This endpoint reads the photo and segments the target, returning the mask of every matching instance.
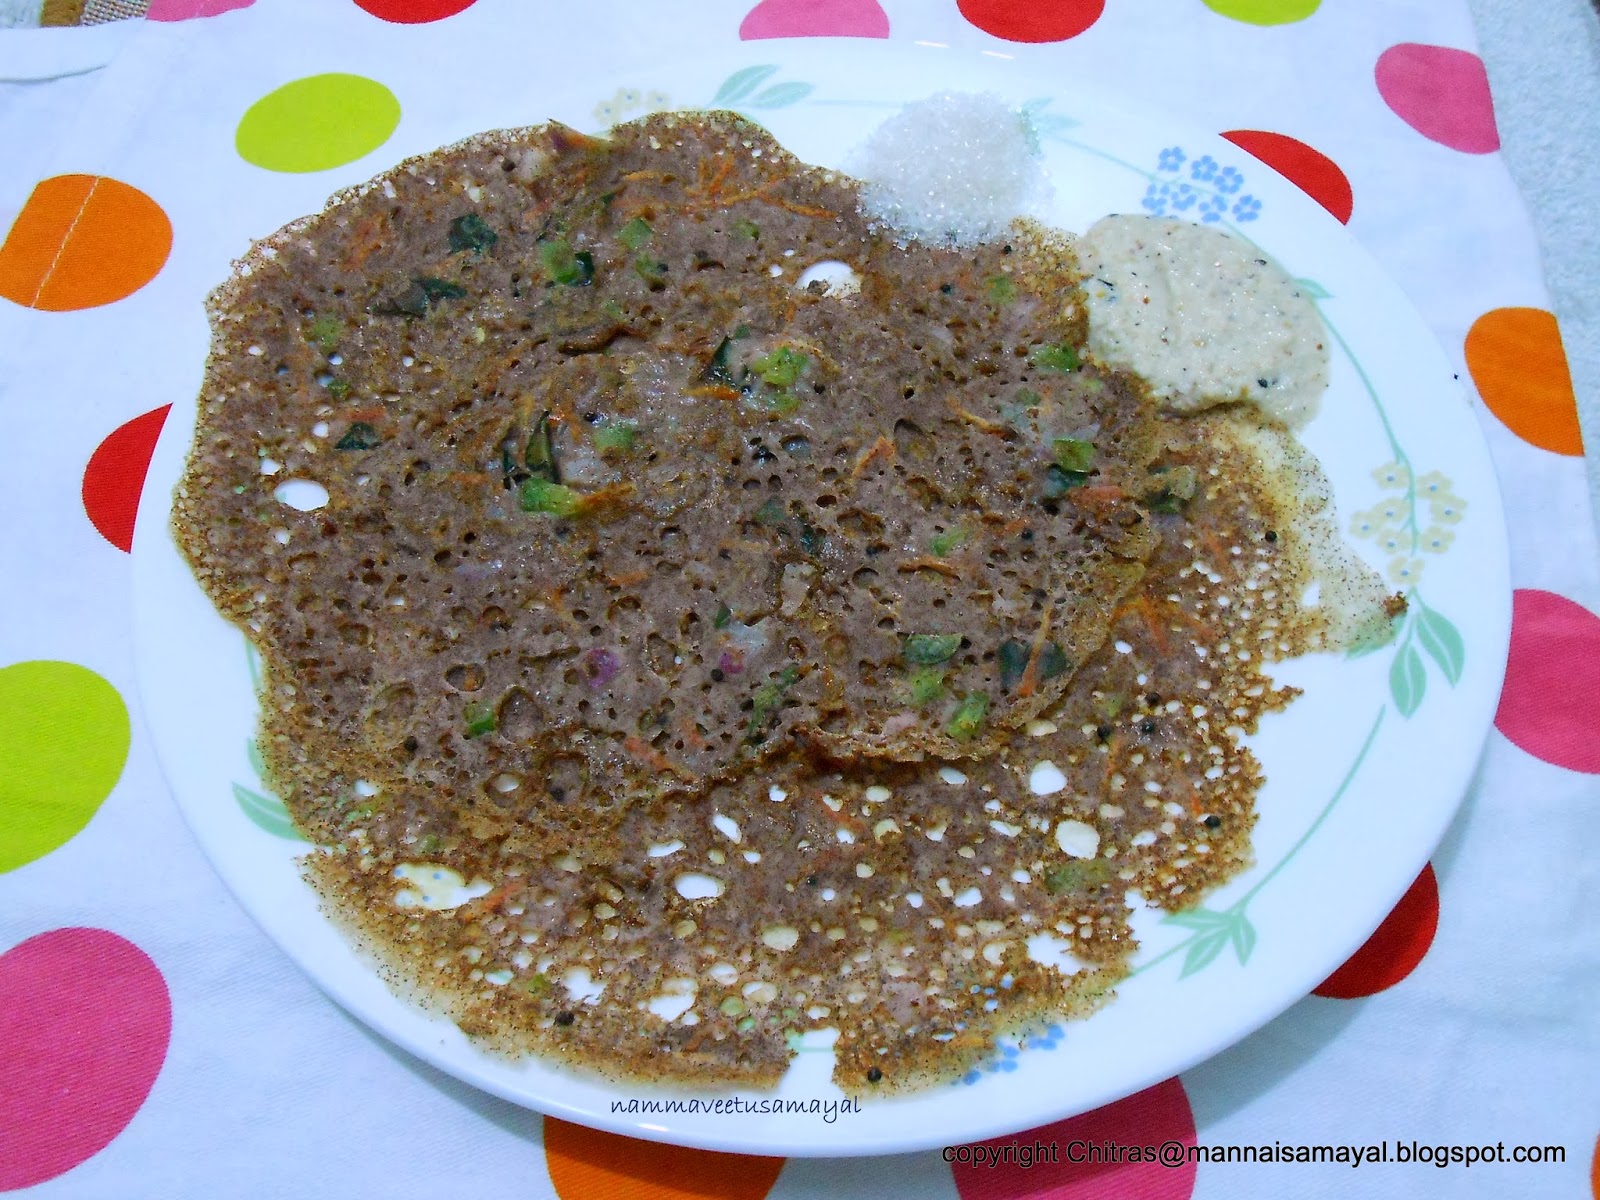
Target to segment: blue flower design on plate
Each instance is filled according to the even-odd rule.
[[[996,1047],[997,1052],[978,1065],[972,1068],[957,1081],[953,1081],[952,1086],[970,1086],[978,1082],[986,1075],[1016,1070],[1021,1052],[1036,1050],[1054,1050],[1064,1038],[1065,1030],[1061,1024],[1053,1023],[1048,1026],[1025,1035],[1019,1040],[1003,1039]]]
[[[1177,212],[1183,212],[1194,206],[1199,198],[1200,193],[1188,184],[1179,184],[1171,201],[1171,208]]]
[[[1219,192],[1230,195],[1238,192],[1244,181],[1242,174],[1236,169],[1230,166],[1222,168],[1215,180],[1215,187]]]
[[[1228,210],[1228,203],[1224,197],[1213,194],[1208,196],[1200,203],[1199,210],[1201,221],[1208,224],[1218,222]]]
[[[1256,219],[1260,212],[1262,206],[1260,201],[1249,194],[1241,197],[1234,205],[1232,210],[1234,218],[1241,223]]]
[[[1158,170],[1165,172],[1177,172],[1188,158],[1181,147],[1173,146],[1160,151],[1158,162]]]
[[[1220,165],[1209,155],[1205,155],[1191,163],[1190,171],[1191,178],[1198,182],[1207,183],[1216,178]]]
[[[1159,217],[1166,214],[1168,199],[1172,190],[1169,184],[1150,183],[1141,201],[1141,206],[1154,215]]]

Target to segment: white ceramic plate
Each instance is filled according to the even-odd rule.
[[[607,74],[529,114],[486,98],[474,126],[472,95],[452,94],[450,115],[432,123],[408,109],[407,138],[327,182],[327,191],[371,174],[403,155],[484,128],[552,117],[591,131],[658,106],[739,106],[806,161],[837,166],[872,126],[905,103],[945,89],[993,92],[1033,112],[1054,192],[1038,215],[1079,232],[1108,211],[1162,211],[1219,224],[1255,240],[1316,295],[1335,343],[1332,388],[1304,439],[1326,467],[1354,545],[1413,602],[1397,642],[1359,659],[1301,659],[1275,672],[1306,692],[1286,713],[1268,717],[1253,744],[1265,768],[1254,868],[1180,920],[1135,914],[1141,947],[1132,976],[1102,1013],[1004,1050],[961,1082],[840,1116],[615,1111],[642,1090],[596,1082],[538,1060],[515,1065],[479,1053],[454,1026],[397,1000],[322,917],[295,864],[305,850],[247,756],[257,710],[242,635],[214,614],[167,534],[170,496],[193,432],[193,400],[178,398],[153,459],[134,547],[137,654],[147,719],[181,808],[220,874],[269,935],[341,1005],[418,1056],[493,1093],[548,1113],[637,1136],[717,1149],[792,1155],[889,1153],[962,1142],[1032,1127],[1102,1105],[1172,1075],[1239,1040],[1309,992],[1363,942],[1418,874],[1451,818],[1482,748],[1503,674],[1510,618],[1506,538],[1497,486],[1476,424],[1433,337],[1397,288],[1334,219],[1292,185],[1233,145],[1166,120],[1117,112],[1010,63],[931,48],[803,40],[748,47],[743,61],[688,62]],[[212,216],[233,224],[234,247],[309,209],[304,182],[279,195]],[[804,1102],[842,1098],[829,1079],[830,1053],[801,1052],[776,1096]]]

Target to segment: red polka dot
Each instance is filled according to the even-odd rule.
[[[1424,869],[1389,915],[1361,948],[1314,991],[1316,995],[1329,998],[1352,999],[1369,996],[1393,986],[1408,976],[1426,955],[1436,933],[1439,916],[1439,902],[1436,876],[1430,863]]]
[[[1391,47],[1380,56],[1375,69],[1375,82],[1385,102],[1406,124],[1428,139],[1463,152],[1478,154],[1496,151],[1500,145],[1488,78],[1481,58],[1467,51],[1440,46],[1406,43]]]
[[[1221,135],[1268,165],[1295,184],[1343,223],[1348,223],[1353,210],[1353,193],[1347,177],[1334,161],[1312,147],[1294,138],[1276,132],[1253,130],[1232,130]]]
[[[891,32],[888,17],[876,0],[763,0],[744,17],[738,33],[742,40],[753,40],[813,36],[887,38]]]
[[[1600,1200],[1600,1137],[1597,1137],[1595,1148],[1591,1161],[1590,1176],[1591,1193],[1595,1200]]]
[[[171,1030],[170,998],[161,972],[142,950],[117,935],[101,929],[65,928],[32,937],[0,957],[0,1146],[0,1191],[30,1187],[68,1171],[104,1148],[127,1126],[144,1102],[164,1062]]]
[[[984,1143],[996,1147],[1040,1143],[1057,1146],[1055,1162],[1035,1161],[1026,1169],[1012,1162],[995,1165],[953,1162],[951,1170],[961,1200],[1189,1200],[1194,1190],[1197,1166],[1185,1157],[1183,1164],[1172,1168],[1156,1163],[1068,1162],[1067,1146],[1075,1141],[1098,1148],[1110,1141],[1122,1146],[1160,1146],[1170,1142],[1186,1148],[1198,1143],[1192,1111],[1181,1081],[1173,1078],[1122,1100],[1069,1120]]]
[[[1105,0],[958,0],[958,7],[963,16],[976,27],[996,37],[1015,42],[1038,43],[1063,41],[1079,35],[1095,23],[1103,12]]]
[[[99,532],[116,547],[126,552],[130,551],[141,493],[153,451],[171,405],[165,405],[132,419],[109,434],[91,455],[83,476],[82,497],[86,513]]]
[[[1600,618],[1582,606],[1555,593],[1524,588],[1515,592],[1510,654],[1495,725],[1514,744],[1543,761],[1575,771],[1600,774]]]
[[[455,15],[470,7],[477,0],[354,0],[359,7],[373,16],[392,23],[409,24],[419,24],[435,22]]]

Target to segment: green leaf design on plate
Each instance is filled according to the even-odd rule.
[[[1164,918],[1163,923],[1172,924],[1207,932],[1213,932],[1220,929],[1225,931],[1232,921],[1232,916],[1226,912],[1219,912],[1203,908],[1196,908],[1169,914]]]
[[[234,798],[247,818],[265,832],[286,840],[304,841],[294,825],[282,802],[275,798],[234,783],[232,787]]]
[[[1390,689],[1400,714],[1408,718],[1417,711],[1426,693],[1426,674],[1421,658],[1413,646],[1407,641],[1396,655],[1390,669]]]
[[[1331,298],[1331,294],[1318,282],[1309,278],[1299,278],[1295,281],[1307,295],[1314,299]]]
[[[756,108],[771,109],[789,106],[803,99],[814,90],[813,85],[799,82],[791,82],[771,86],[760,93],[749,103]]]
[[[1195,930],[1196,934],[1183,945],[1187,948],[1180,979],[1202,970],[1217,958],[1231,944],[1241,965],[1247,962],[1257,942],[1257,932],[1247,918],[1241,906],[1222,912],[1201,908],[1170,914],[1163,921]]]
[[[742,69],[729,76],[719,88],[712,101],[713,105],[736,103],[752,93],[763,82],[779,69],[774,65],[759,65]]]
[[[1464,668],[1465,656],[1464,641],[1455,626],[1441,614],[1422,603],[1418,598],[1417,641],[1438,666],[1452,687],[1459,682]]]
[[[264,779],[265,775],[264,761],[257,743],[254,739],[248,739],[246,745],[247,759],[258,779]]]
[[[1257,932],[1241,910],[1234,922],[1230,931],[1232,941],[1241,966],[1246,964],[1257,942]]]
[[[1220,929],[1215,932],[1199,936],[1190,943],[1179,978],[1185,978],[1203,969],[1217,958],[1230,941],[1230,932],[1225,929]]]

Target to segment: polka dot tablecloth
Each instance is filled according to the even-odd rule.
[[[7,587],[0,591],[0,1192],[42,1197],[478,1195],[749,1200],[841,1195],[1098,1200],[1345,1196],[1600,1197],[1600,937],[1595,930],[1600,871],[1586,837],[1600,811],[1600,581],[1571,382],[1526,219],[1500,161],[1493,99],[1461,0],[708,0],[691,8],[615,1],[553,7],[498,0],[152,0],[146,25],[93,80],[65,87],[56,125],[3,130],[10,168],[0,183],[0,464]],[[541,96],[579,88],[597,55],[640,62],[695,53],[739,67],[772,38],[905,39],[1013,56],[1086,90],[1123,93],[1212,129],[1306,190],[1369,248],[1407,290],[1455,362],[1496,457],[1513,536],[1514,623],[1509,670],[1490,743],[1461,816],[1420,877],[1365,946],[1297,1006],[1236,1048],[1136,1096],[1016,1140],[1112,1139],[1125,1144],[1523,1144],[1564,1148],[1559,1164],[1431,1167],[1413,1165],[985,1166],[946,1162],[939,1152],[852,1161],[746,1158],[639,1143],[528,1113],[465,1087],[371,1035],[324,999],[234,905],[179,820],[142,728],[129,648],[129,553],[145,468],[174,398],[193,394],[206,342],[204,315],[177,277],[244,249],[216,233],[215,208],[265,194],[293,214],[414,151],[418,113],[473,127],[455,81],[468,71],[517,81],[523,121],[541,119]],[[153,327],[193,350],[190,376],[153,369],[142,340]]]

